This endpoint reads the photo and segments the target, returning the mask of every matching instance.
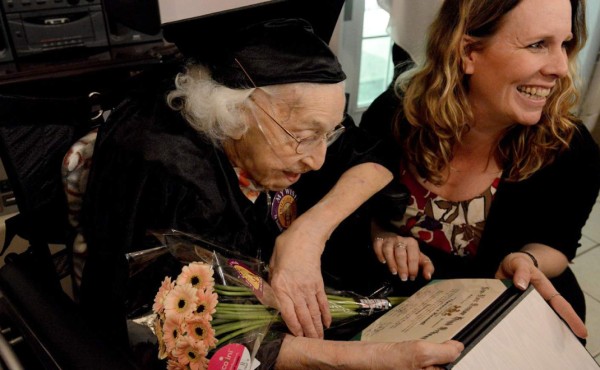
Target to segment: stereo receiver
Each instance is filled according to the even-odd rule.
[[[78,47],[84,47],[88,48],[109,46],[101,0],[2,0],[3,9],[6,15],[8,33],[12,42],[16,56],[21,57],[40,53],[50,50]]]

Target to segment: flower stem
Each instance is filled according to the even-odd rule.
[[[268,311],[268,307],[264,305],[260,304],[245,304],[225,303],[220,303],[217,305],[217,309],[221,308],[222,309],[243,310],[259,310]]]
[[[219,319],[245,320],[243,321],[249,320],[268,319],[268,320],[272,319],[277,316],[273,314],[268,313],[264,314],[256,313],[245,312],[241,313],[231,312],[221,312],[217,311],[213,316],[214,318]]]
[[[259,323],[252,325],[248,325],[238,330],[233,332],[226,336],[217,340],[219,345],[223,344],[232,339],[240,335],[259,328],[266,325],[268,323],[266,322],[263,322],[259,324]]]
[[[255,294],[251,292],[235,291],[223,291],[216,289],[217,294],[226,296],[235,297],[253,297],[254,295]]]
[[[213,329],[215,330],[215,336],[219,336],[236,330],[250,326],[263,325],[267,325],[272,320],[268,320],[262,319],[264,320],[252,320],[238,321],[230,322],[225,324],[217,325],[213,325]]]
[[[401,303],[405,301],[408,297],[399,297],[393,296],[395,297],[387,297],[387,298],[390,302],[393,305],[391,306],[396,306]]]

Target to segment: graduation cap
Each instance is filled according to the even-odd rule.
[[[209,67],[215,80],[234,88],[246,87],[250,85],[244,70],[250,75],[257,86],[299,82],[336,83],[346,78],[337,59],[327,45],[330,40],[345,0],[231,0],[227,1],[199,0],[180,0],[175,3],[169,0],[157,0],[165,40],[175,43],[184,56],[193,58]],[[145,0],[117,0],[121,5],[124,1],[133,4]],[[149,23],[156,24],[156,16]],[[136,14],[132,10],[127,14]]]

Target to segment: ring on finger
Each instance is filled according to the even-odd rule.
[[[404,249],[406,249],[407,245],[405,242],[398,242],[395,246],[395,248]]]

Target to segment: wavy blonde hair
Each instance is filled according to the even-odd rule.
[[[467,96],[468,89],[467,80],[461,65],[462,39],[465,34],[476,40],[470,47],[483,48],[487,40],[498,30],[505,15],[522,0],[445,0],[436,19],[430,27],[425,62],[402,74],[395,82],[395,91],[403,99],[402,112],[395,119],[395,134],[400,143],[407,162],[414,165],[418,174],[434,184],[442,184],[444,180],[442,172],[453,158],[453,150],[469,129],[469,123],[474,120]],[[509,180],[518,181],[526,178],[552,161],[558,151],[566,148],[576,128],[577,118],[569,112],[577,104],[579,97],[572,78],[576,73],[576,56],[585,43],[587,36],[585,21],[585,0],[570,0],[572,7],[572,28],[573,38],[567,45],[570,73],[559,80],[548,100],[539,123],[532,126],[514,125],[500,138],[494,155],[503,166],[512,163],[506,176]],[[400,125],[404,116],[410,125]]]

